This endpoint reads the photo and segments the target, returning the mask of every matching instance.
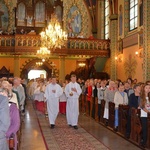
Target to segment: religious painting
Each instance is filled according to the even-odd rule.
[[[17,11],[17,20],[18,18],[17,25],[20,26],[25,26],[25,21],[26,15],[25,17],[26,11],[24,3],[20,3],[18,6]]]
[[[77,6],[72,6],[70,9],[69,13],[68,14],[67,24],[68,34],[69,37],[73,37],[78,35],[81,31],[81,21],[82,23],[81,12],[80,14],[79,10]]]
[[[128,58],[125,59],[124,68],[125,73],[126,77],[134,78],[133,77],[135,76],[136,72],[137,65],[137,61],[133,55],[129,54]]]
[[[5,31],[7,30],[9,18],[8,15],[8,10],[6,6],[2,0],[0,0],[0,30]]]
[[[40,1],[36,3],[35,10],[35,26],[38,27],[45,27],[45,4],[42,2]]]
[[[62,7],[58,5],[57,7],[56,5],[55,12],[55,13],[59,22],[61,23],[62,21]]]

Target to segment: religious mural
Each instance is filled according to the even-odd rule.
[[[137,63],[136,59],[130,54],[129,55],[128,59],[126,59],[124,64],[125,74],[127,78],[129,78],[127,77],[133,78],[136,73]]]
[[[69,35],[67,36],[72,37],[77,36],[81,31],[81,21],[82,23],[81,16],[81,12],[80,14],[79,10],[77,6],[72,6],[70,9],[69,13],[68,14],[67,27]]]
[[[0,0],[0,30],[5,31],[7,30],[8,26],[8,20],[9,22],[8,14],[8,10],[6,6],[7,5],[5,5],[3,0]]]

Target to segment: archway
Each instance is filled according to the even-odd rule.
[[[36,65],[36,62],[42,61],[39,59],[29,59],[29,60],[25,62],[25,63],[22,67],[21,69],[20,76],[22,78],[28,79],[28,75],[29,71],[34,70],[45,70],[47,74],[47,75],[46,79],[47,78],[51,77],[52,73],[56,75],[57,78],[58,76],[58,71],[54,65],[52,65],[52,61],[48,60],[47,59],[44,63],[43,61],[43,65],[39,66]]]

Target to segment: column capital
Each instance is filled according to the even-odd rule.
[[[118,14],[113,14],[110,16],[110,20],[118,20]]]
[[[65,58],[67,56],[65,55],[59,55],[59,58]]]

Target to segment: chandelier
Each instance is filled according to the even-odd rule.
[[[83,62],[82,62],[78,64],[80,68],[81,67],[85,67],[87,65]]]
[[[36,56],[41,59],[44,60],[50,57],[50,51],[46,48],[48,47],[40,47],[40,50],[37,50]]]
[[[67,36],[66,32],[62,30],[60,23],[58,20],[56,15],[54,14],[51,15],[51,20],[48,26],[44,32],[43,30],[40,34],[41,36],[41,40],[42,46],[46,47],[51,50],[55,50],[56,48],[60,48],[65,46],[67,41]]]
[[[38,66],[42,66],[43,64],[43,62],[36,62],[37,67]]]

